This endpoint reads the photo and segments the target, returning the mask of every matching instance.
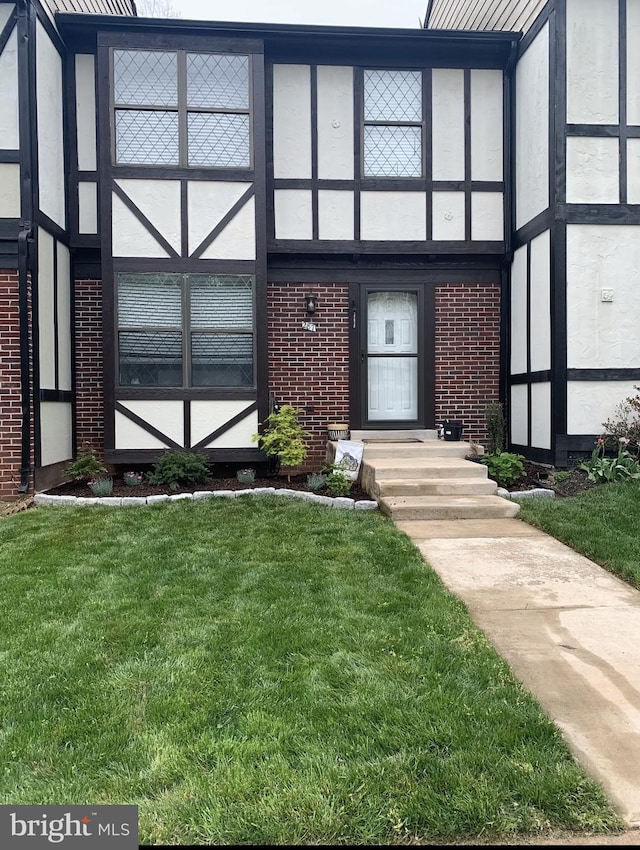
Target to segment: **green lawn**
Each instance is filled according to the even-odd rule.
[[[640,590],[640,483],[635,481],[603,485],[575,497],[566,498],[522,500],[520,517],[540,528],[625,580]]]
[[[621,827],[603,794],[576,765],[560,735],[472,623],[462,604],[447,592],[405,536],[379,515],[348,512],[269,497],[173,504],[128,510],[103,508],[30,510],[0,522],[0,659],[0,803],[138,804],[142,843],[189,844],[394,843],[499,836],[551,828],[604,831]]]

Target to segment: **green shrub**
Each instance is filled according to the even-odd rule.
[[[326,479],[326,489],[329,495],[333,497],[345,497],[349,495],[353,482],[347,476],[343,467],[334,464],[327,468],[328,473]]]
[[[68,465],[64,471],[65,476],[79,482],[88,481],[97,477],[107,475],[109,470],[98,460],[94,451],[88,451],[81,455],[73,462]]]
[[[523,463],[524,457],[514,453],[502,452],[498,453],[485,455],[481,458],[481,462],[488,467],[489,476],[497,482],[500,486],[507,488],[526,475]]]
[[[241,483],[253,483],[255,479],[256,470],[252,468],[245,468],[237,471],[236,476],[237,480]]]
[[[606,433],[603,438],[608,448],[616,449],[619,440],[623,438],[627,441],[625,445],[626,450],[637,457],[640,456],[640,386],[633,386],[638,391],[635,396],[630,396],[616,406],[613,418],[603,423]]]
[[[188,450],[169,450],[163,454],[159,461],[154,464],[153,470],[148,476],[149,482],[155,485],[169,486],[173,491],[179,487],[205,483],[210,478],[210,470],[206,457],[200,453]]]

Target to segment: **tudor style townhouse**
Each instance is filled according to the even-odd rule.
[[[484,405],[505,402],[512,448],[536,460],[565,465],[572,454],[590,450],[603,422],[640,379],[640,51],[640,0],[486,0],[476,3],[431,0],[422,30],[200,22],[138,18],[129,0],[0,0],[0,499],[57,483],[68,460],[89,446],[114,465],[149,464],[168,448],[197,448],[213,459],[249,463],[262,457],[252,437],[275,401],[298,406],[313,437],[311,463],[324,458],[327,422],[347,421],[352,429],[429,431],[445,419],[462,421],[464,439],[485,439]]]

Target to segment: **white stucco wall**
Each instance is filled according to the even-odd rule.
[[[354,175],[354,72],[352,67],[319,66],[317,70],[317,121],[318,143],[318,175],[320,179],[352,179]]]
[[[195,445],[236,416],[250,407],[253,402],[244,400],[236,400],[214,401],[191,401],[191,444]],[[238,443],[237,447],[253,446],[254,448],[258,445],[251,442],[251,434],[257,433],[257,412],[246,417],[239,425],[244,423],[245,438],[243,442]],[[254,429],[249,432],[250,428]]]
[[[550,231],[546,231],[532,240],[531,245],[530,325],[531,335],[531,350],[530,354],[531,368],[533,372],[551,369],[551,268]]]
[[[112,194],[112,251],[114,257],[134,257],[167,258],[169,254],[115,194]]]
[[[188,186],[188,215],[189,253],[193,253],[250,187],[251,183],[231,181],[189,181]],[[252,226],[245,235],[255,241],[255,220]]]
[[[274,192],[275,232],[276,239],[297,239],[310,240],[313,236],[312,205],[312,194],[310,190],[297,190],[279,189]]]
[[[628,203],[633,204],[640,204],[640,139],[632,138],[627,139],[627,181]]]
[[[79,233],[88,235],[97,234],[98,230],[98,188],[96,183],[86,182],[78,182],[78,197]]]
[[[36,82],[39,189],[40,210],[61,227],[66,227],[65,208],[66,202],[65,193],[64,158],[62,64],[61,58],[39,20],[36,25]]]
[[[41,402],[40,407],[40,432],[41,466],[43,467],[72,459],[72,404],[56,402]]]
[[[319,190],[318,198],[319,238],[327,240],[354,240],[354,196],[352,191],[328,190]]]
[[[78,165],[79,171],[93,171],[97,169],[96,112],[95,87],[95,61],[93,55],[78,54],[75,58],[76,82],[76,108]]]
[[[535,448],[546,449],[551,449],[551,383],[539,383],[531,385],[531,436],[530,445]]]
[[[0,149],[15,150],[19,149],[19,115],[18,92],[17,41],[17,32],[15,28],[0,56]]]
[[[619,96],[618,0],[566,0],[567,12],[567,123],[606,124],[617,124],[619,119]]]
[[[180,181],[172,180],[138,179],[117,179],[116,183],[179,255],[181,251],[181,214]]]
[[[72,358],[71,335],[71,266],[69,249],[58,241],[57,248],[57,318],[58,340],[58,389],[71,392],[72,386]]]
[[[157,430],[180,445],[184,445],[184,405],[182,401],[155,400],[151,401],[136,401],[128,400],[120,402],[123,406],[151,425]],[[137,448],[153,448],[164,445],[116,410],[116,449]]]
[[[511,270],[511,314],[510,318],[511,340],[511,375],[521,374],[527,372],[527,249],[524,245],[515,252]]]
[[[366,191],[361,193],[361,238],[365,240],[386,241],[413,241],[426,239],[426,194],[422,192],[402,192],[390,191],[386,192]]]
[[[54,294],[54,238],[40,227],[38,233],[38,275],[37,279],[38,299],[38,316],[39,380],[41,389],[56,389],[55,380],[55,334],[54,313],[55,309]]]
[[[501,71],[490,70],[471,70],[471,160],[472,180],[483,181],[503,181],[503,75]]]
[[[220,234],[202,254],[202,259],[224,259],[255,260],[256,254],[255,225],[255,197],[251,197],[228,224],[224,228]]]
[[[432,134],[433,142],[433,180],[461,181],[465,176],[465,135],[464,112],[464,71],[456,69],[434,69],[432,73]]]
[[[246,448],[251,447],[255,448],[257,444],[252,441],[252,435],[258,432],[258,412],[254,412],[235,425],[207,446],[209,448],[223,449],[230,448]]]
[[[566,185],[567,203],[593,203],[614,204],[619,203],[619,140],[614,138],[586,137],[568,137],[567,142],[567,164]]]
[[[516,227],[521,227],[549,207],[549,24],[545,25],[518,63],[516,75],[516,142],[515,146],[516,168]]]
[[[636,395],[633,381],[611,381],[573,382],[569,381],[567,385],[567,433],[571,435],[588,434],[600,434],[604,432],[603,423],[614,416],[616,406],[630,396]]]
[[[511,389],[510,433],[511,442],[515,444],[524,446],[528,445],[528,389],[527,385],[515,385]]]
[[[624,225],[569,225],[567,229],[567,364],[569,368],[601,369],[606,368],[640,368],[640,234],[640,226]],[[602,289],[612,289],[613,302],[602,302]]]
[[[502,241],[504,237],[504,206],[502,193],[490,192],[473,192],[471,203],[472,218],[471,239],[481,241]]]
[[[275,64],[273,70],[273,118],[274,174],[275,178],[311,178],[311,110],[310,65],[285,65]]]
[[[0,218],[19,218],[21,209],[20,186],[20,166],[15,163],[0,163]]]
[[[627,119],[629,124],[639,126],[640,122],[640,50],[636,49],[640,42],[640,0],[627,0],[627,80],[632,82],[627,87]]]
[[[439,241],[459,241],[465,239],[465,194],[461,192],[436,191],[432,196],[432,227],[433,239]]]

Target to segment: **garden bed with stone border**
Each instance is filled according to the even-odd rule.
[[[249,489],[200,491],[169,494],[162,494],[134,497],[125,497],[117,496],[101,497],[62,495],[47,493],[35,494],[33,505],[38,506],[78,507],[93,506],[124,507],[135,507],[187,500],[197,501],[212,498],[238,498],[248,496],[259,497],[269,495],[302,499],[312,503],[327,505],[335,508],[360,511],[377,509],[379,505],[376,501],[343,497],[333,497],[286,488],[258,487]]]

